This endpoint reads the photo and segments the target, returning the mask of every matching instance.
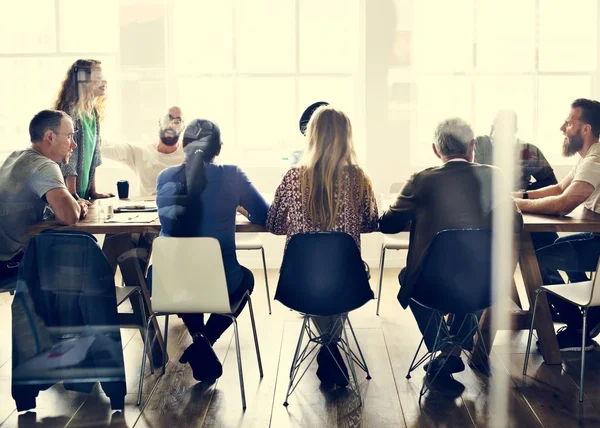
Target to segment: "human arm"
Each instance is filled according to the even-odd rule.
[[[101,152],[102,152],[102,156],[114,161],[123,162],[131,168],[135,167],[136,160],[138,156],[136,156],[137,152],[139,151],[139,147],[130,143],[112,144],[107,144],[103,141]]]
[[[240,199],[239,204],[244,212],[241,213],[250,220],[251,223],[261,225],[265,225],[269,209],[269,205],[250,181],[245,173],[239,168],[237,168],[237,184],[240,191]]]
[[[369,233],[377,230],[379,217],[377,203],[371,186],[370,184],[365,190],[363,197],[362,206],[362,212],[361,233]]]
[[[416,203],[417,197],[415,193],[416,188],[415,183],[417,176],[413,175],[405,184],[395,202],[385,211],[379,220],[379,228],[382,233],[392,234],[402,232],[406,227],[410,221],[414,219],[416,212]]]
[[[96,191],[95,176],[92,179],[90,186],[90,198],[93,199],[101,199],[114,197],[115,195],[111,193],[100,193]]]
[[[522,212],[556,215],[566,215],[568,214],[588,199],[595,189],[593,185],[587,182],[581,181],[573,181],[566,189],[565,191],[559,194],[535,199],[516,199],[517,205]]]
[[[288,217],[290,208],[293,201],[293,194],[292,189],[295,184],[294,180],[298,178],[298,168],[291,168],[284,176],[275,193],[274,199],[269,209],[266,223],[266,227],[269,232],[278,235],[286,235],[289,227],[289,221]]]

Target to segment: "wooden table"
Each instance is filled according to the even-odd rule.
[[[73,226],[64,226],[53,220],[48,220],[32,226],[29,230],[31,234],[36,234],[46,230],[76,230],[83,231],[93,234],[106,235],[102,250],[115,271],[118,265],[126,286],[140,286],[146,306],[146,315],[151,315],[150,293],[147,286],[143,270],[138,260],[137,253],[138,248],[134,247],[131,237],[132,234],[140,234],[152,232],[157,233],[162,229],[156,213],[157,219],[149,223],[107,223],[107,206],[130,205],[140,200],[127,201],[121,201],[115,198],[107,200],[95,200],[89,208],[88,216]],[[152,351],[154,364],[157,368],[162,365],[162,356],[166,350],[157,320],[153,317],[153,324],[152,333],[155,338],[155,346]],[[135,314],[119,314],[121,325],[138,325],[141,318],[138,300],[134,298],[130,301]],[[236,215],[236,232],[266,232],[264,227],[251,224],[244,216]]]

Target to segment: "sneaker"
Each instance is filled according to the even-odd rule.
[[[569,326],[562,326],[557,332],[557,339],[559,346],[560,351],[582,351],[582,341],[581,332],[576,331],[567,327]],[[585,349],[587,351],[592,350],[594,346],[593,341],[589,334],[588,334],[586,338]]]
[[[189,363],[192,369],[194,379],[198,381],[206,381],[218,379],[222,374],[222,366],[218,358],[208,340],[203,335],[199,335],[194,338],[193,342],[184,352],[179,361],[181,364]]]
[[[454,373],[462,372],[466,368],[461,358],[453,355],[448,356],[440,354],[430,362],[427,362],[423,367],[427,372],[431,364],[431,368],[429,371],[430,375],[434,376],[436,375],[449,376]]]

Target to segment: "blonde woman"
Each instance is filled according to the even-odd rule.
[[[360,234],[377,230],[378,211],[370,179],[358,164],[353,145],[351,124],[347,116],[341,111],[326,104],[316,109],[307,126],[307,137],[308,147],[299,166],[291,169],[286,173],[276,192],[275,197],[268,214],[266,227],[272,234],[287,235],[287,242],[294,234],[307,232],[330,231],[346,232],[353,237],[360,250]],[[338,370],[328,351],[319,352],[317,375],[324,384],[347,385],[347,370],[336,345],[332,344],[330,348],[343,371]],[[330,331],[330,317],[320,317],[315,320],[321,332],[338,338],[341,331]]]
[[[96,191],[95,182],[95,168],[102,164],[100,150],[101,140],[100,125],[104,115],[105,92],[107,84],[102,72],[101,62],[93,59],[78,59],[68,70],[53,108],[68,113],[73,119],[75,131],[74,139],[77,146],[68,163],[61,165],[62,172],[69,192],[77,199],[98,199],[110,197],[115,195],[108,193],[100,193]]]

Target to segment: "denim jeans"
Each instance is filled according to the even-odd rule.
[[[588,232],[578,233],[555,239],[553,243],[543,246],[541,242],[548,242],[546,238],[553,234],[532,234],[543,282],[546,285],[565,283],[557,270],[565,271],[570,282],[578,282],[590,280],[585,272],[592,272],[596,271],[600,250],[600,237]],[[577,330],[582,328],[582,313],[580,308],[552,295],[548,295],[548,300],[560,317],[560,321],[564,322],[570,327]],[[589,321],[588,330],[593,328],[600,320],[600,308],[591,308],[588,312]],[[547,235],[545,238],[540,235]]]

